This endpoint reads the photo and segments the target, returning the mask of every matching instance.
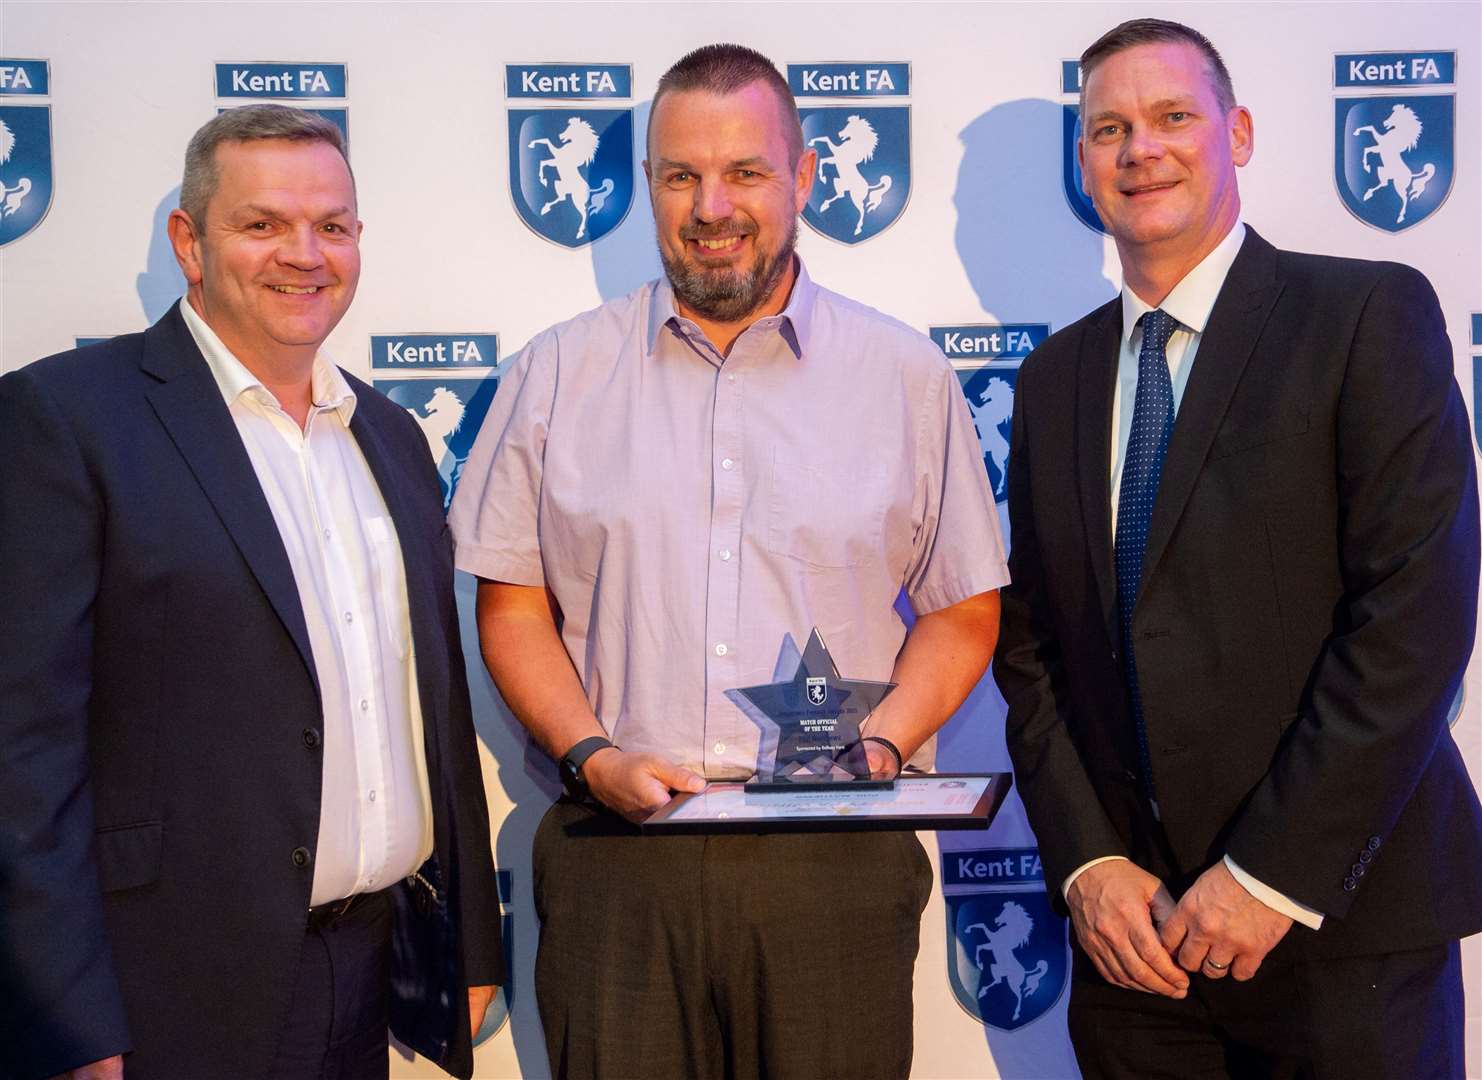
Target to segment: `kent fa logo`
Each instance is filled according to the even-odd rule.
[[[827,679],[823,677],[808,677],[806,681],[807,700],[814,706],[822,706],[827,701]]]
[[[498,387],[498,377],[491,374],[482,377],[373,379],[373,387],[407,410],[421,431],[437,470],[444,494],[444,510],[449,507],[466,460]]]
[[[1340,92],[1360,87],[1409,89],[1408,93],[1335,97],[1335,181],[1345,207],[1367,225],[1389,232],[1400,232],[1434,214],[1449,194],[1454,177],[1455,95],[1426,92],[1435,87],[1454,85],[1455,52],[1340,54],[1335,58],[1335,86]]]
[[[0,190],[0,248],[26,235],[40,224],[50,208],[54,191],[50,106],[0,103]],[[49,65],[45,60],[0,59],[0,97],[49,95]]]
[[[942,867],[948,938],[948,977],[956,999],[967,1012],[988,1026],[1013,1031],[1041,1017],[1059,1000],[1067,984],[1069,968],[1067,925],[1052,909],[1043,886],[1043,872],[1036,849],[943,850]]]
[[[510,182],[512,195],[518,215],[538,236],[570,248],[580,248],[608,234],[626,218],[634,195],[634,128],[631,108],[590,108],[580,105],[508,110]],[[506,95],[513,99],[608,99],[631,96],[631,69],[628,65],[580,64],[512,64],[506,66]]]
[[[1049,336],[1049,324],[969,324],[929,327],[929,335],[953,364],[973,419],[990,484],[997,502],[1002,503],[1007,499],[1006,479],[1010,448],[1009,437],[1019,368],[1024,358]]]
[[[1062,144],[1062,177],[1064,194],[1072,213],[1086,226],[1105,235],[1106,230],[1090,198],[1084,190],[1083,177],[1077,149],[1081,133],[1078,98],[1080,87],[1079,61],[1074,60],[1061,61],[1061,93],[1077,97],[1076,103],[1064,103],[1061,110]]]
[[[804,145],[819,154],[813,190],[802,216],[815,231],[846,244],[856,244],[879,234],[899,219],[908,201],[910,189],[910,106],[850,106],[800,106]],[[862,98],[903,97],[909,94],[910,66],[901,62],[877,63],[844,63],[787,64],[788,80],[796,96],[858,97]]]

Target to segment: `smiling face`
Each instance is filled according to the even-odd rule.
[[[1235,169],[1249,161],[1254,143],[1250,114],[1244,107],[1222,108],[1204,55],[1193,45],[1179,42],[1138,45],[1107,56],[1086,76],[1082,138],[1078,146],[1086,191],[1116,242],[1124,264],[1153,260],[1181,264],[1187,272],[1217,245],[1238,218],[1240,206]]]
[[[223,142],[216,151],[218,183],[206,209],[204,222],[195,222],[178,209],[170,218],[171,240],[188,285],[188,300],[232,353],[253,372],[307,364],[347,310],[358,284],[360,222],[356,219],[355,193],[348,168],[336,148],[324,142],[277,139]]]
[[[663,93],[655,105],[650,128],[649,160],[643,164],[648,177],[661,259],[682,313],[702,323],[735,324],[780,311],[791,288],[797,220],[811,189],[816,152],[807,151],[791,162],[788,126],[796,123],[770,87],[756,81],[731,94],[722,95],[700,90]]]

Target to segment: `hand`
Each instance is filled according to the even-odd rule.
[[[495,989],[493,986],[469,986],[468,991],[470,1026],[471,1036],[477,1036],[484,1020],[487,1009],[492,1000]]]
[[[1172,916],[1163,925],[1160,936],[1164,946],[1175,955],[1180,965],[1189,972],[1200,971],[1208,978],[1219,979],[1230,973],[1241,982],[1253,977],[1266,956],[1292,926],[1292,920],[1255,899],[1234,877],[1222,859],[1202,874],[1180,900]]]
[[[1096,864],[1076,877],[1067,895],[1077,938],[1102,977],[1116,986],[1180,999],[1187,995],[1189,977],[1177,966],[1159,938],[1155,925],[1170,916],[1175,908],[1170,894],[1160,880],[1124,858]]]
[[[583,775],[591,792],[602,804],[635,824],[640,823],[670,800],[672,792],[700,792],[707,786],[704,778],[687,769],[650,754],[623,751],[614,746],[594,752],[583,765]]]
[[[69,1080],[122,1080],[124,1073],[122,1055],[116,1055],[72,1070],[62,1075]]]
[[[863,745],[872,780],[892,780],[899,775],[895,756],[886,748],[877,742],[863,741]]]

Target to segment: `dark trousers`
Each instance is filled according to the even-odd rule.
[[[913,833],[642,836],[615,816],[562,800],[547,813],[535,836],[533,854],[535,900],[541,925],[535,985],[552,1071],[557,1077],[816,1078],[905,1077],[909,1072],[912,1049],[912,983],[921,916],[933,882],[928,858]]]
[[[1202,1080],[1206,1078],[1279,1078],[1289,1080],[1459,1080],[1464,1076],[1464,1019],[1459,944],[1455,942],[1424,949],[1339,958],[1314,957],[1302,936],[1311,932],[1294,926],[1247,983],[1192,974],[1190,992],[1182,1002],[1106,984],[1078,946],[1075,950],[1068,1021],[1072,1040],[1085,1080]],[[1167,882],[1176,897],[1193,882],[1170,871],[1171,860],[1161,828],[1148,813],[1128,845],[1136,861]]]
[[[388,1021],[391,903],[384,891],[355,897],[343,913],[310,912],[288,1016],[281,1037],[271,1077],[275,1080],[385,1080],[389,1072]]]

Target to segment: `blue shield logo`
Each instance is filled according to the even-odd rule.
[[[1062,105],[1062,171],[1064,192],[1071,210],[1079,220],[1093,230],[1105,234],[1106,230],[1090,198],[1083,190],[1081,169],[1077,149],[1080,133],[1079,106],[1072,104]]]
[[[805,107],[800,110],[805,145],[818,151],[817,177],[802,218],[817,232],[849,245],[870,239],[893,224],[903,212],[910,193],[910,111],[908,106],[850,107]]]
[[[29,105],[2,105],[0,109],[0,212],[0,248],[35,229],[48,212],[53,198],[52,145],[49,106]]]
[[[991,487],[998,504],[1007,499],[1006,473],[1010,449],[1009,436],[1020,361],[1007,362],[990,362],[977,366],[956,366],[956,372],[973,418]]]
[[[482,378],[457,378],[441,379],[425,378],[375,379],[372,386],[409,411],[421,430],[437,468],[444,492],[444,510],[449,506],[464,464],[498,387],[499,377],[490,375]]]
[[[1052,911],[1043,887],[1029,890],[996,890],[946,896],[949,980],[957,1000],[967,1012],[991,1027],[1013,1031],[1039,1018],[1057,1002],[1066,987],[1069,967],[1067,924]]]
[[[538,235],[569,248],[580,248],[608,234],[624,220],[631,206],[634,191],[633,110],[566,107],[550,109],[509,109],[509,153],[511,193],[520,218]]]
[[[1346,208],[1365,224],[1395,234],[1423,221],[1437,210],[1450,192],[1454,174],[1454,95],[1386,96],[1340,98],[1335,101],[1335,175],[1338,192]]]

